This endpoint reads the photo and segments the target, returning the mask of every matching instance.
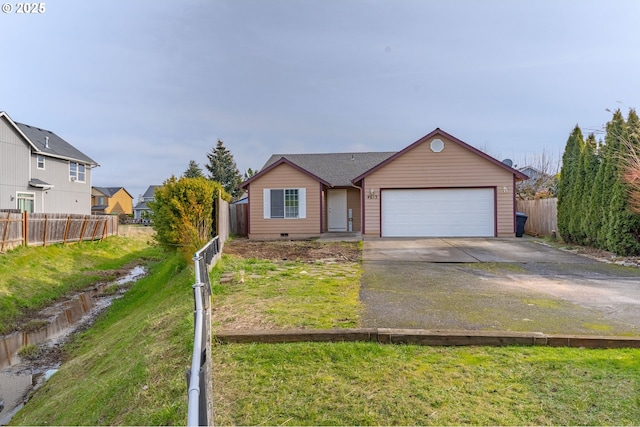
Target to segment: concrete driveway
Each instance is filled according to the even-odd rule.
[[[623,335],[640,336],[640,269],[607,264],[547,246],[536,239],[435,238],[431,239],[391,239],[365,240],[363,244],[363,276],[360,296],[364,306],[362,321],[364,327],[414,328],[444,330],[491,330],[541,332],[550,334]]]
[[[553,261],[574,264],[591,263],[589,259],[560,251],[545,245],[534,243],[531,239],[501,238],[438,238],[408,239],[404,238],[386,239],[369,240],[363,241],[363,261],[401,261],[406,262],[417,261],[435,263],[518,262],[532,263]]]

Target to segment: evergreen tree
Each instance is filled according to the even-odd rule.
[[[579,193],[577,210],[579,213],[579,223],[578,228],[580,232],[578,239],[579,243],[588,246],[593,244],[591,237],[590,222],[590,209],[599,163],[599,158],[597,154],[598,144],[594,134],[592,133],[586,139],[580,158],[580,176],[582,180]]]
[[[243,180],[246,180],[257,174],[260,171],[258,170],[253,170],[250,168],[248,168],[245,172],[243,176]]]
[[[239,186],[242,180],[238,169],[231,153],[223,144],[222,140],[218,140],[217,145],[207,156],[209,163],[205,165],[210,174],[209,178],[214,181],[219,182],[227,192],[235,199],[240,193]]]
[[[203,178],[205,177],[203,172],[196,161],[194,160],[190,160],[189,165],[187,169],[183,174],[183,177],[188,178]]]
[[[623,177],[628,186],[629,192],[629,199],[630,209],[635,213],[640,214],[640,129],[637,120],[637,116],[634,109],[632,116],[631,112],[627,121],[628,127],[628,141],[626,141],[627,156],[623,165],[624,169]]]
[[[558,230],[563,240],[572,243],[575,239],[572,233],[572,227],[571,223],[573,212],[576,188],[575,181],[579,171],[579,161],[580,153],[584,144],[582,132],[577,124],[568,139],[562,159],[562,165],[558,187],[558,213],[557,211]]]
[[[586,236],[585,232],[582,228],[582,219],[584,215],[582,201],[587,191],[590,191],[591,183],[587,182],[586,174],[587,170],[585,164],[588,158],[588,149],[585,142],[581,139],[580,144],[580,150],[575,167],[571,198],[571,212],[570,212],[568,228],[572,241],[579,243],[583,242]]]
[[[626,190],[618,188],[621,183],[621,177],[619,167],[622,152],[621,149],[622,144],[621,139],[625,137],[625,120],[619,109],[614,112],[612,120],[607,123],[606,129],[605,144],[603,154],[603,161],[601,165],[604,169],[602,175],[602,190],[600,204],[602,208],[602,225],[598,231],[597,240],[599,247],[608,250],[612,250],[615,243],[615,235],[620,232],[614,230],[617,212],[614,210],[624,206],[625,197],[621,194]],[[615,204],[611,204],[614,193],[616,193]]]
[[[588,226],[587,231],[588,239],[593,247],[602,248],[604,247],[599,237],[601,233],[600,231],[604,225],[605,209],[603,205],[604,194],[608,191],[605,187],[604,173],[608,159],[606,155],[607,149],[603,141],[599,147],[597,154],[598,163],[591,194],[587,216],[588,218]]]
[[[617,170],[616,180],[612,190],[612,194],[609,207],[609,221],[607,231],[607,243],[609,249],[621,255],[632,255],[640,253],[640,215],[632,211],[629,202],[629,186],[624,180],[625,159],[631,156],[631,152],[637,144],[637,136],[640,129],[640,121],[635,111],[631,110],[628,116],[627,122],[622,135],[618,139],[618,145],[619,154],[616,158]]]

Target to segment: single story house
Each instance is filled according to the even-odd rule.
[[[129,192],[123,187],[92,187],[92,214],[124,214],[129,215],[133,213],[133,198]]]
[[[13,121],[4,111],[0,111],[0,210],[15,210],[32,213],[48,213],[91,214],[91,170],[99,165],[94,160],[51,131]]]
[[[249,194],[249,238],[303,238],[314,237],[329,232],[360,232],[363,237],[511,237],[515,236],[516,182],[528,178],[522,173],[438,128],[398,152],[299,154],[279,154],[271,156],[259,173],[244,181],[240,186]]]

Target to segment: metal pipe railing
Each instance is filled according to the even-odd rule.
[[[188,388],[188,426],[213,425],[212,397],[209,388],[211,380],[210,375],[211,356],[210,299],[212,292],[207,266],[210,266],[215,255],[221,252],[220,238],[216,236],[194,255],[193,259],[195,266],[195,282],[193,286],[194,298],[194,343],[191,368],[187,374]]]
[[[204,317],[202,299],[202,283],[197,283],[193,286],[194,290],[195,308],[194,344],[190,374],[188,386],[188,426],[199,426],[200,425],[200,385],[202,346],[203,319]]]

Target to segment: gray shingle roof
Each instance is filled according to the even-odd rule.
[[[144,201],[139,203],[132,209],[135,210],[149,210],[149,208],[146,201]]]
[[[275,163],[284,158],[309,172],[314,175],[328,182],[335,187],[348,186],[352,186],[352,180],[361,175],[373,167],[395,154],[395,152],[355,152],[351,153],[328,153],[306,154],[273,154],[263,167],[263,170]]]
[[[24,134],[37,148],[43,155],[49,155],[96,166],[99,164],[54,133],[50,131],[24,124],[15,122],[16,125]]]
[[[142,197],[142,198],[146,200],[150,200],[154,198],[155,191],[157,187],[160,187],[160,185],[150,185],[145,192]]]
[[[105,196],[112,197],[120,190],[124,188],[122,187],[92,187],[95,189],[105,195]]]

